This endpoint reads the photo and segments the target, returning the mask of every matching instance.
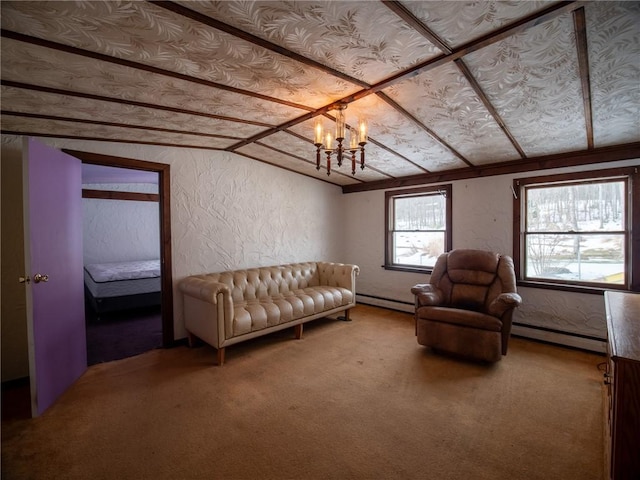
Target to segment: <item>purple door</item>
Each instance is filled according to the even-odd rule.
[[[23,149],[25,255],[25,273],[30,279],[26,286],[32,416],[39,416],[87,369],[83,274],[82,227],[81,161],[31,139],[25,139]]]

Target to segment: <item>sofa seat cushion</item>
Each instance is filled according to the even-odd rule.
[[[501,320],[493,316],[479,312],[469,310],[459,309],[448,307],[440,307],[425,306],[417,308],[416,313],[418,320],[425,320],[445,323],[462,326],[466,326],[478,329],[493,331],[501,331],[502,324]]]
[[[289,291],[283,294],[262,297],[246,301],[234,303],[233,336],[241,335],[316,314],[349,304],[354,301],[352,291],[341,287],[315,286]]]

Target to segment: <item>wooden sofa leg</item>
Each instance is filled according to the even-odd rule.
[[[303,324],[298,324],[294,326],[295,338],[298,340],[302,338],[303,330]]]
[[[337,317],[337,319],[343,321],[347,322],[351,321],[350,316],[350,309],[346,309],[345,312],[345,314],[343,316]]]
[[[218,348],[216,354],[217,352],[217,364],[218,366],[222,366],[224,362],[225,356],[225,348]]]

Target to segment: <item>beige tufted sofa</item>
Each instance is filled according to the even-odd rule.
[[[189,276],[178,284],[183,296],[184,319],[191,346],[196,336],[216,348],[218,365],[223,365],[225,347],[275,331],[294,326],[297,339],[302,337],[302,323],[344,311],[347,321],[349,317],[349,309],[355,306],[355,279],[359,272],[359,266],[325,262],[310,262]]]

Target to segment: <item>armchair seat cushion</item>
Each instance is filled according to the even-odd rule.
[[[466,327],[490,331],[500,332],[502,329],[502,323],[500,319],[490,315],[474,311],[448,307],[421,307],[416,310],[417,317],[423,320],[439,322]]]

